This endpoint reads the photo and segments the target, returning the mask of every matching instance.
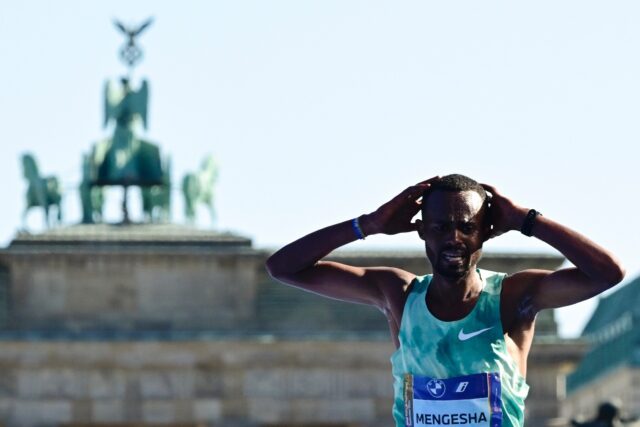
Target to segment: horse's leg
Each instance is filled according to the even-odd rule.
[[[213,200],[209,200],[207,204],[207,205],[209,212],[212,226],[213,225],[215,224],[216,216]]]
[[[45,219],[46,229],[50,228],[49,210],[49,206],[45,204],[43,207]]]
[[[26,221],[28,213],[28,212],[31,206],[29,206],[28,203],[24,210],[22,216],[22,229],[27,230]]]

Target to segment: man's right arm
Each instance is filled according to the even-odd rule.
[[[358,267],[330,261],[321,260],[333,250],[357,239],[350,221],[346,221],[314,232],[282,248],[268,259],[266,265],[271,276],[287,284],[324,296],[349,302],[361,303],[374,306],[384,310],[386,304],[384,295],[379,284],[380,280],[391,281],[400,270],[395,269]]]
[[[386,312],[389,308],[388,288],[400,290],[413,279],[414,275],[403,270],[386,267],[364,268],[328,261],[321,260],[335,249],[358,239],[351,221],[345,221],[314,232],[287,245],[272,255],[267,261],[266,266],[271,276],[287,284],[328,297],[346,301],[373,305]],[[394,234],[416,230],[416,224],[410,221],[420,209],[419,198],[429,186],[433,178],[407,189],[372,213],[360,217],[360,226],[365,235],[381,234]]]

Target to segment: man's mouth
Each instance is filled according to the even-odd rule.
[[[440,252],[441,258],[445,261],[449,263],[460,263],[464,261],[466,257],[466,250],[459,248],[461,249],[446,249]]]

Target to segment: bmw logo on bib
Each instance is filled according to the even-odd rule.
[[[429,393],[435,398],[440,398],[444,395],[446,390],[445,383],[442,381],[438,379],[431,379],[427,384],[426,388]]]

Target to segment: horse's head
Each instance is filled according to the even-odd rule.
[[[39,173],[37,165],[34,156],[29,153],[22,154],[22,159],[23,175],[25,179],[30,180],[35,179],[39,177]]]
[[[206,181],[213,183],[217,176],[217,165],[215,160],[212,155],[207,155],[203,160],[201,166],[201,174],[206,177]]]

